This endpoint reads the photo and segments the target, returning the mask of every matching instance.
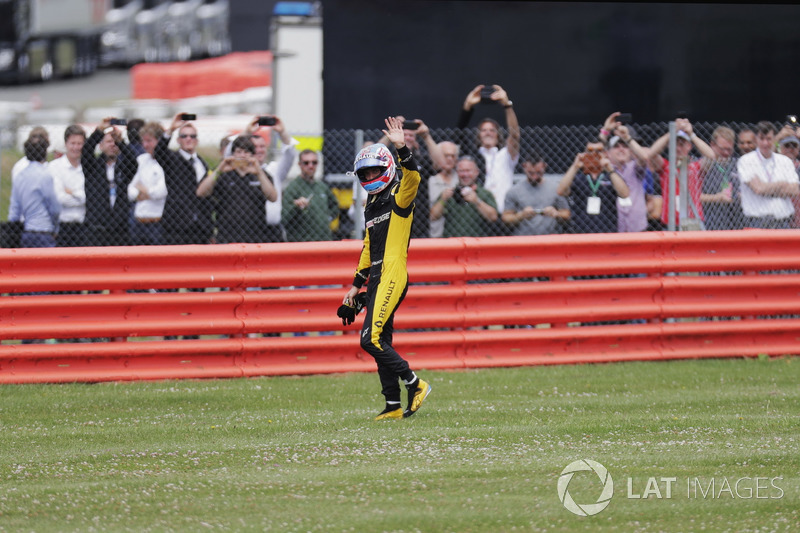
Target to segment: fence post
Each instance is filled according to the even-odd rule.
[[[676,211],[675,207],[676,195],[676,181],[677,174],[676,159],[676,125],[674,121],[669,121],[669,142],[668,146],[669,154],[669,162],[668,193],[665,199],[667,206],[668,214],[668,231],[676,231]]]

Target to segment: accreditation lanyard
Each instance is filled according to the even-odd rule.
[[[598,175],[597,180],[593,180],[590,174],[586,174],[588,184],[592,193],[592,196],[597,197],[597,193],[600,187],[601,183],[601,179],[602,173]]]
[[[732,170],[730,163],[727,167],[723,167],[719,162],[715,162],[716,169],[722,175],[722,180],[720,188],[720,192],[725,190],[730,186],[729,175]]]
[[[596,180],[592,179],[591,175],[586,174],[587,180],[593,196],[587,198],[587,204],[586,208],[587,214],[596,215],[600,213],[601,203],[601,199],[596,195],[601,185],[601,173]]]

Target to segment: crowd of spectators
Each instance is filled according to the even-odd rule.
[[[686,117],[675,117],[674,174],[683,172],[686,191],[680,191],[681,180],[671,181],[668,131],[647,146],[623,113],[611,113],[598,130],[588,133],[563,174],[548,174],[549,163],[539,153],[522,147],[520,128],[510,96],[502,87],[478,85],[466,95],[452,136],[436,139],[423,120],[404,118],[405,143],[414,152],[422,174],[412,230],[412,238],[468,236],[535,235],[567,233],[636,232],[666,229],[671,222],[685,229],[731,230],[751,227],[781,229],[800,227],[800,128],[790,123],[780,127],[767,120],[741,129],[717,126],[706,143]],[[305,241],[321,241],[354,236],[340,230],[354,227],[355,198],[322,179],[323,154],[307,148],[301,151],[280,117],[253,118],[238,135],[222,138],[218,165],[198,155],[198,132],[189,115],[178,113],[167,128],[156,122],[104,120],[90,133],[77,124],[64,129],[64,153],[48,162],[44,156],[50,143],[46,129],[33,128],[25,145],[25,155],[13,166],[10,220],[21,225],[21,246],[86,246]],[[474,114],[482,106],[502,107],[505,125],[490,118],[479,119],[475,129],[468,128]],[[677,195],[684,195],[685,208],[681,214]],[[176,132],[178,149],[169,148]],[[289,176],[296,162],[300,173]]]

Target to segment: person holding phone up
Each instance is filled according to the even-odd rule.
[[[588,141],[584,152],[577,154],[572,164],[562,178],[557,189],[558,194],[567,198],[571,201],[572,221],[572,233],[616,233],[618,229],[618,221],[617,198],[628,198],[629,190],[625,181],[614,168],[609,159],[602,141],[593,139]]]
[[[273,201],[278,197],[274,186],[258,163],[255,154],[255,147],[249,135],[243,135],[236,138],[231,144],[231,155],[225,157],[216,169],[199,183],[196,193],[198,197],[216,196],[218,202],[217,209],[217,243],[255,243],[262,242],[267,230],[264,214],[264,204],[266,200]]]

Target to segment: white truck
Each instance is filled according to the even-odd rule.
[[[229,31],[229,0],[113,0],[113,7],[106,16],[107,26],[102,38],[101,66],[120,66],[127,67],[142,62],[157,62],[188,61],[194,59],[224,55],[231,51]]]
[[[92,74],[98,66],[100,47],[100,39],[105,23],[106,14],[109,9],[110,0],[0,0],[0,83],[21,83]]]

